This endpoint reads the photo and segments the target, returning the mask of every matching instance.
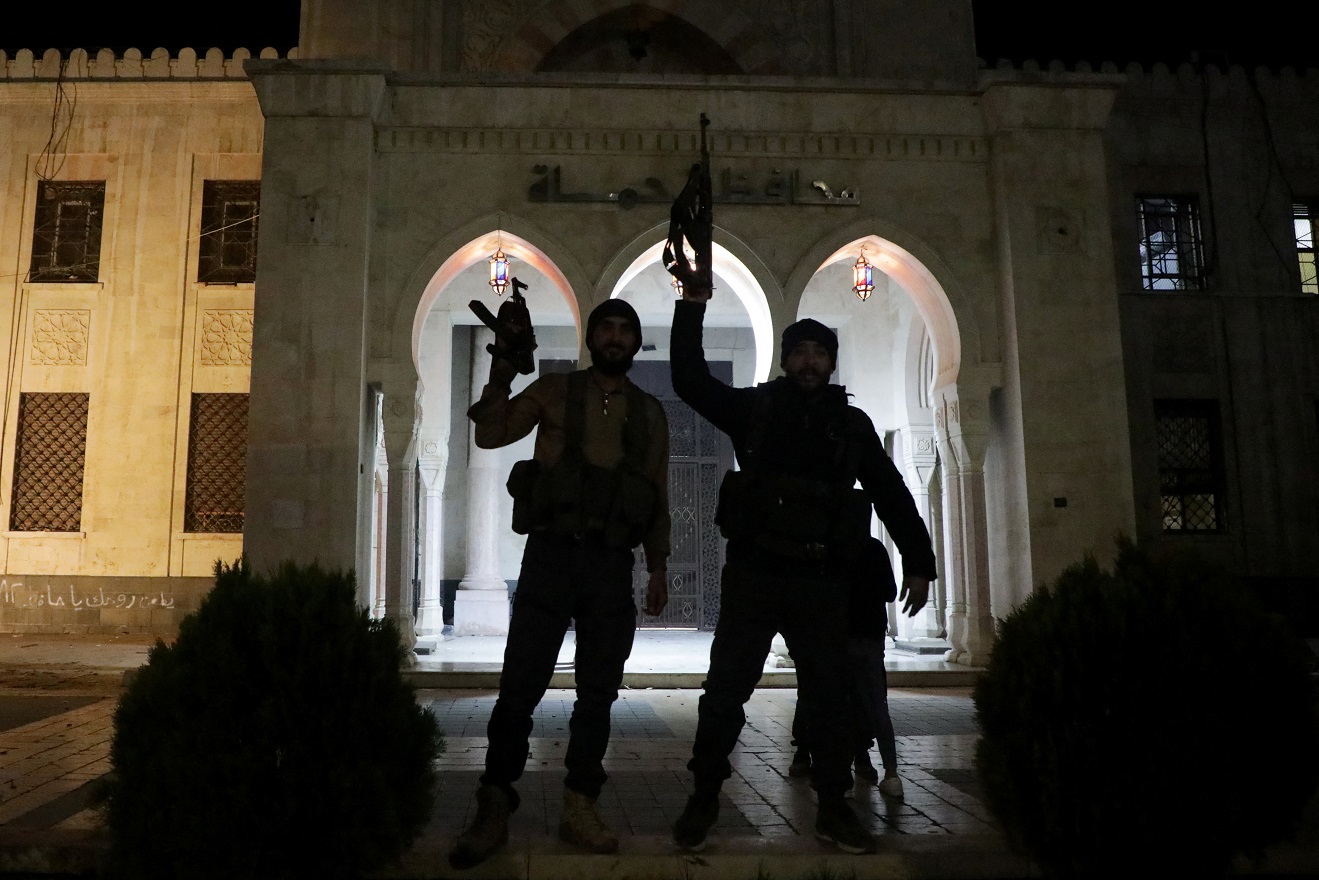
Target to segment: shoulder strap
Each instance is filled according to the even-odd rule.
[[[643,465],[648,439],[649,418],[646,399],[648,395],[629,380],[624,387],[624,394],[627,401],[627,414],[621,437],[624,455],[621,465],[639,470]],[[585,413],[588,377],[585,371],[575,371],[567,375],[567,391],[565,404],[564,445],[563,458],[578,461],[582,460],[585,437]]]
[[[758,465],[763,442],[768,428],[773,396],[769,382],[756,386],[755,392],[751,396],[751,413],[744,444],[745,460],[741,462],[743,470],[750,470]]]
[[[565,405],[565,422],[564,427],[565,439],[562,459],[566,460],[579,461],[583,459],[583,447],[585,427],[586,384],[588,377],[585,371],[579,370],[567,374],[567,391]]]
[[[837,453],[840,472],[850,487],[858,480],[861,460],[864,449],[863,438],[864,430],[860,415],[849,405],[844,409],[842,440],[838,447]]]
[[[622,442],[624,451],[623,466],[636,470],[642,469],[649,436],[648,394],[628,380],[624,387],[627,404],[627,414],[622,437]]]

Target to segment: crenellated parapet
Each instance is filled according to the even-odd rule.
[[[183,48],[173,57],[165,48],[157,48],[146,57],[137,48],[129,48],[119,56],[109,49],[101,49],[93,56],[84,49],[73,49],[66,57],[58,49],[48,49],[39,56],[29,49],[21,49],[11,57],[0,50],[0,81],[87,80],[222,80],[247,79],[242,63],[254,56],[248,49],[238,48],[228,57],[217,48],[211,48],[200,57],[193,48]],[[266,47],[256,57],[263,59],[277,59],[281,57],[276,49]],[[295,47],[284,56],[292,60],[299,56]]]
[[[983,59],[977,59],[983,75],[988,73],[1044,80],[1058,79],[1067,74],[1123,74],[1126,78],[1128,92],[1165,96],[1201,97],[1207,88],[1211,97],[1254,94],[1257,90],[1267,98],[1316,100],[1319,96],[1319,66],[1298,70],[1290,65],[1275,69],[1263,65],[1248,69],[1240,65],[1198,64],[1184,63],[1174,66],[1161,62],[1145,65],[1134,61],[1120,68],[1115,62],[1104,62],[1097,67],[1083,60],[1069,65],[1057,59],[1044,64],[1032,59],[1017,63],[1002,58],[991,66]]]

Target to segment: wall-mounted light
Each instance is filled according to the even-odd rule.
[[[864,258],[864,245],[853,267],[853,282],[852,290],[863,303],[869,298],[874,289],[873,276],[873,266]]]

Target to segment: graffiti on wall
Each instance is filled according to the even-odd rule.
[[[175,597],[164,591],[145,593],[107,591],[103,588],[81,590],[73,583],[61,588],[47,585],[43,588],[28,588],[20,581],[11,582],[8,578],[0,578],[0,606],[20,609],[51,608],[61,608],[75,610],[97,610],[106,608],[123,610],[156,608],[171,609],[175,607]]]

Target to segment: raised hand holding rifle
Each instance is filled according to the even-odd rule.
[[[712,265],[712,198],[709,154],[705,136],[709,120],[703,112],[700,117],[701,135],[701,160],[691,167],[686,184],[672,205],[668,238],[662,254],[663,265],[682,285],[683,299],[705,302],[711,298],[713,286]],[[694,261],[688,258],[684,240],[694,254]]]
[[[469,301],[469,308],[484,324],[496,334],[496,342],[487,346],[487,351],[492,355],[491,376],[508,385],[515,374],[529,375],[535,371],[533,354],[537,345],[529,311],[521,291],[527,289],[527,285],[515,277],[510,280],[512,293],[509,299],[501,303],[497,316],[491,313],[483,303],[475,299]]]

